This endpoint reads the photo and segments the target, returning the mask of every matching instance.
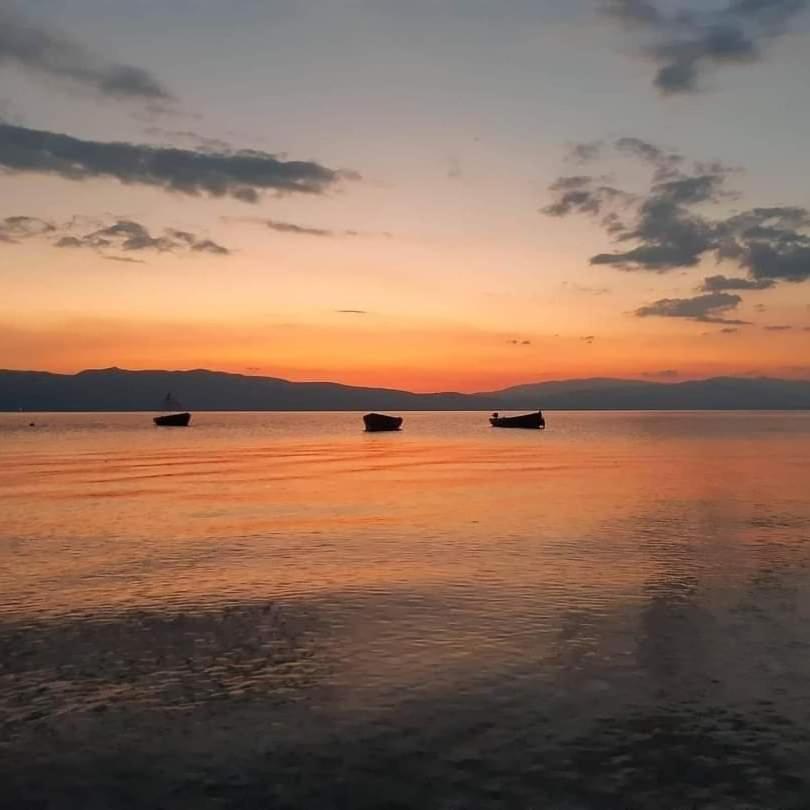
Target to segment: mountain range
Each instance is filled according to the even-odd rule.
[[[176,371],[131,371],[113,368],[66,374],[35,371],[0,370],[0,411],[160,411],[161,402],[169,391],[189,410],[278,411],[334,410],[339,411],[370,410],[606,410],[751,409],[810,409],[810,381],[763,378],[722,377],[673,383],[599,378],[541,382],[492,391],[468,394],[454,392],[416,393],[393,389],[358,387],[326,382],[293,382],[279,378],[250,376],[206,370]]]

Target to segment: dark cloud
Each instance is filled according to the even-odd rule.
[[[116,142],[87,141],[62,134],[36,130],[0,123],[0,168],[10,172],[40,173],[77,181],[96,178],[113,178],[123,183],[151,186],[189,195],[229,196],[251,204],[257,202],[262,192],[322,194],[345,178],[357,178],[356,174],[332,170],[313,162],[280,160],[271,154],[255,150],[217,153]]]
[[[759,279],[732,278],[721,275],[713,275],[705,278],[700,288],[703,292],[717,292],[733,290],[759,290],[768,289],[774,286],[776,282],[771,279]]]
[[[725,327],[720,330],[721,335],[722,334],[731,334],[738,333],[739,329],[735,327]]]
[[[714,9],[684,9],[666,12],[649,0],[601,0],[604,13],[627,28],[643,35],[642,54],[658,68],[653,83],[663,95],[695,92],[700,89],[700,80],[707,69],[719,66],[738,65],[760,61],[768,44],[786,33],[792,20],[810,5],[810,0],[727,0],[724,6]]]
[[[612,145],[612,154],[636,159],[651,168],[652,176],[647,192],[637,195],[603,183],[603,178],[587,175],[561,177],[550,186],[552,201],[542,210],[548,215],[560,217],[578,213],[597,218],[605,231],[623,249],[594,255],[590,263],[628,270],[645,270],[659,272],[694,267],[707,257],[729,262],[748,275],[748,279],[729,279],[720,275],[707,278],[704,290],[710,292],[737,289],[767,289],[780,280],[798,282],[810,278],[810,210],[793,206],[759,207],[722,218],[712,218],[705,211],[706,206],[730,200],[738,195],[726,185],[736,170],[721,163],[690,162],[678,153],[661,149],[637,138],[621,138]]]
[[[792,330],[793,327],[789,325],[767,325],[763,327],[766,331],[787,331]]]
[[[531,345],[531,340],[515,339],[511,339],[507,341],[508,344],[516,346],[527,346]]]
[[[335,311],[340,314],[363,315],[369,314],[367,310],[351,309],[340,309]]]
[[[736,309],[742,300],[740,296],[728,293],[711,293],[690,298],[671,298],[661,299],[636,310],[635,315],[639,317],[659,317],[684,318],[705,323],[715,323],[735,325],[741,325],[747,322],[724,317],[727,313]]]
[[[104,59],[62,33],[48,28],[8,8],[0,10],[0,65],[11,64],[28,71],[63,81],[107,97],[155,102],[165,102],[173,98],[167,89],[147,70]]]
[[[580,338],[580,340],[586,343],[591,344],[593,343],[595,339],[596,339],[594,335],[587,335],[589,336],[584,336]]]

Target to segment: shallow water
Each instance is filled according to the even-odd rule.
[[[810,413],[549,413],[546,432],[492,431],[484,414],[408,413],[401,434],[363,434],[358,414],[196,414],[189,430],[154,429],[142,414],[2,414],[0,424],[0,806],[71,808],[163,807],[452,808],[805,808],[810,805]]]

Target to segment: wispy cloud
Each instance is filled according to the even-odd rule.
[[[666,12],[654,0],[600,0],[601,7],[607,17],[619,23],[631,34],[638,37],[642,56],[657,67],[653,83],[662,94],[668,95],[697,92],[701,87],[701,80],[707,71],[716,67],[751,64],[762,60],[765,49],[773,42],[787,33],[793,20],[810,5],[809,0],[727,0],[724,6],[713,9],[686,7]]]
[[[0,123],[0,166],[10,172],[38,173],[76,181],[91,179],[114,179],[128,185],[137,184],[189,195],[228,196],[249,203],[258,202],[261,192],[323,194],[344,179],[357,177],[356,173],[333,170],[311,161],[285,161],[262,151],[214,152],[142,145],[132,143],[89,141],[58,133],[36,130]]]
[[[162,253],[186,250],[224,256],[231,254],[227,248],[209,239],[203,239],[190,232],[167,228],[162,234],[154,235],[142,224],[134,221],[120,219],[109,225],[79,237],[70,235],[61,237],[55,244],[56,247],[65,248],[115,249],[127,252],[154,251]]]
[[[330,237],[335,235],[335,231],[326,229],[302,226],[291,223],[269,220],[265,220],[264,224],[271,230],[282,233],[307,236]]]
[[[378,237],[391,238],[392,234],[388,232],[369,232],[350,229],[329,229],[258,217],[235,217],[225,216],[220,219],[225,222],[250,223],[260,225],[279,233],[295,236],[303,236],[329,238],[338,237]]]
[[[725,318],[726,314],[736,309],[742,300],[740,296],[728,293],[712,293],[688,298],[670,298],[660,299],[635,311],[635,315],[639,317],[657,317],[682,318],[704,323],[712,323],[736,325],[742,325],[748,323],[741,320]]]
[[[783,331],[790,331],[793,327],[789,325],[767,325],[763,327],[766,331],[778,332]]]
[[[671,379],[679,377],[680,375],[678,371],[674,369],[665,369],[657,371],[645,372],[641,375],[646,378],[657,379]]]
[[[23,216],[10,216],[0,220],[0,242],[15,243],[33,237],[52,233],[55,229],[54,225],[36,217],[21,215]]]
[[[365,315],[369,314],[367,310],[353,309],[340,309],[334,311],[339,314],[360,315]]]
[[[24,70],[111,98],[159,102],[171,101],[172,95],[149,70],[119,63],[96,54],[67,35],[48,27],[9,8],[0,8],[0,65],[14,65]]]
[[[103,256],[105,260],[118,262],[123,263],[142,264],[147,263],[141,259],[137,259],[129,257],[109,256]]]
[[[37,217],[21,215],[8,217],[0,221],[0,242],[17,243],[32,239],[42,239],[59,249],[89,249],[101,252],[112,250],[128,252],[154,251],[160,253],[172,253],[186,251],[224,256],[230,255],[231,251],[222,245],[188,231],[167,228],[155,235],[143,224],[127,219],[118,219],[108,224],[98,222],[88,231],[87,224],[93,221],[83,217],[75,217],[69,222],[62,224],[47,221]],[[123,261],[125,257],[105,256],[109,259]]]

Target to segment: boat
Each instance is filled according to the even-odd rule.
[[[403,422],[403,417],[397,417],[375,413],[371,413],[363,416],[366,432],[399,431]]]
[[[490,422],[493,427],[504,428],[545,429],[545,421],[541,410],[539,410],[535,413],[533,413],[510,417],[502,417],[498,413],[494,413],[490,419]]]
[[[189,425],[192,415],[188,412],[175,412],[154,417],[153,421],[156,426],[185,427]],[[173,398],[169,392],[163,400],[163,408],[166,410],[176,410],[181,407],[179,402]]]
[[[175,426],[184,427],[189,425],[191,418],[191,414],[187,412],[169,414],[158,416],[153,419],[155,425],[160,426]]]

